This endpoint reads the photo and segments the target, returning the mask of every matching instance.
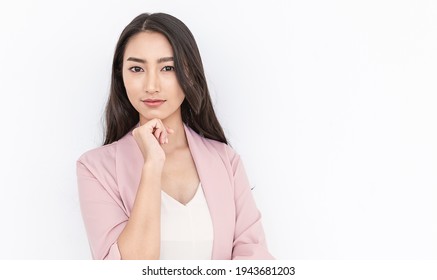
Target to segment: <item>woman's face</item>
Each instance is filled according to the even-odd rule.
[[[180,107],[185,97],[184,93],[179,84],[174,67],[173,54],[173,50],[169,42],[165,36],[157,32],[144,31],[137,34],[130,38],[126,47],[123,59],[123,66],[122,70],[124,83],[128,97],[132,105],[140,113],[140,123],[143,124],[154,118],[165,120],[181,118],[181,114]]]

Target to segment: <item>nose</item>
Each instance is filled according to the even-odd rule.
[[[160,88],[160,85],[158,75],[153,71],[149,71],[145,77],[144,80],[144,91],[151,94],[159,92]]]

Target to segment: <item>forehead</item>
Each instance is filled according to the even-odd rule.
[[[163,57],[173,56],[173,50],[169,42],[165,36],[161,33],[148,31],[144,31],[137,34],[131,37],[128,42],[126,46],[124,56],[124,60],[128,57],[134,56],[135,57],[142,58],[147,60],[151,59],[155,59]]]

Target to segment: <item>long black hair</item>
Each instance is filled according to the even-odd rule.
[[[227,144],[227,139],[214,111],[211,100],[198,47],[192,34],[186,25],[181,21],[173,16],[163,13],[143,13],[136,17],[125,28],[121,34],[116,46],[113,60],[110,92],[105,111],[106,125],[104,146],[120,139],[134,127],[139,121],[139,114],[131,104],[127,96],[122,77],[123,58],[126,46],[130,38],[139,32],[148,31],[159,32],[167,38],[173,48],[175,68],[177,79],[185,95],[181,108],[182,119],[185,124],[196,132],[204,137],[222,142]]]

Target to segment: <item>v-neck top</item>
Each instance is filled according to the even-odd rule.
[[[169,260],[192,259],[200,260],[212,258],[213,239],[213,228],[212,221],[201,183],[199,185],[196,192],[192,199],[185,205],[181,203],[163,191],[161,191],[161,245],[160,258]]]

